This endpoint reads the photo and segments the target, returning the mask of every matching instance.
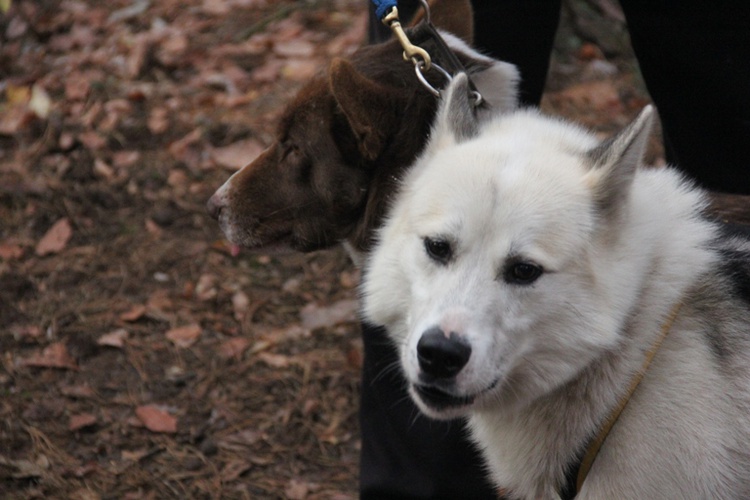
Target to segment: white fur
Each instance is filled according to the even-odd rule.
[[[705,194],[689,185],[675,169],[637,169],[651,122],[648,110],[607,149],[592,154],[600,142],[591,134],[572,125],[528,111],[512,112],[482,124],[476,137],[460,141],[450,118],[462,82],[454,83],[439,114],[428,147],[406,177],[366,267],[363,291],[365,317],[386,326],[401,355],[402,366],[416,403],[429,416],[441,419],[467,416],[471,434],[484,453],[493,481],[516,498],[556,498],[568,469],[627,388],[675,304],[682,303],[680,314],[640,385],[606,441],[578,498],[750,498],[750,386],[747,307],[731,297],[727,276],[714,278],[721,261],[715,247],[720,235],[715,225],[702,217]],[[439,409],[425,402],[413,388],[423,380],[416,347],[423,333],[434,326],[461,336],[472,347],[468,365],[440,389],[455,396],[476,396],[471,404]],[[502,273],[512,258],[540,264],[544,274],[529,285],[506,283]],[[443,265],[428,257],[424,244],[425,237],[451,241],[454,257]],[[712,343],[730,343],[733,355],[718,361]],[[712,307],[717,319],[708,319]]]

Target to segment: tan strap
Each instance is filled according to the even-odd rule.
[[[669,316],[663,325],[659,337],[650,350],[646,355],[644,362],[640,370],[636,373],[631,382],[630,386],[611,413],[595,439],[591,442],[581,463],[577,477],[576,492],[580,491],[602,445],[643,378],[655,355],[670,331],[681,307],[681,303],[678,303],[672,310]]]

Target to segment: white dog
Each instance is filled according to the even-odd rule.
[[[466,81],[461,75],[453,80],[439,111],[428,146],[404,179],[366,268],[363,291],[365,317],[385,326],[398,348],[412,397],[424,413],[439,420],[467,416],[471,435],[482,450],[494,481],[512,498],[559,499],[580,464],[578,499],[750,499],[750,242],[702,215],[707,203],[703,193],[671,168],[651,169],[640,166],[652,119],[651,107],[614,138],[601,144],[593,135],[574,126],[530,111],[516,111],[479,123],[471,112]]]

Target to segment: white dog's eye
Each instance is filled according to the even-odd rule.
[[[508,283],[512,284],[527,285],[532,283],[538,279],[544,271],[539,265],[529,262],[519,261],[509,263],[506,267],[503,274],[503,279]]]
[[[445,264],[450,261],[453,255],[452,245],[444,239],[427,237],[423,239],[426,252],[431,259],[441,264]]]

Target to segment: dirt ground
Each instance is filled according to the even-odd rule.
[[[234,170],[254,157],[269,140],[284,102],[335,55],[346,55],[364,42],[366,0],[112,0],[0,0],[0,498],[52,498],[88,499],[223,498],[356,499],[359,435],[357,418],[361,344],[356,317],[357,273],[341,249],[281,257],[233,252],[203,208],[208,197]],[[633,64],[620,14],[611,0],[578,1],[567,4],[543,108],[588,124],[607,134],[633,116],[648,101]],[[660,156],[656,139],[652,157]]]

